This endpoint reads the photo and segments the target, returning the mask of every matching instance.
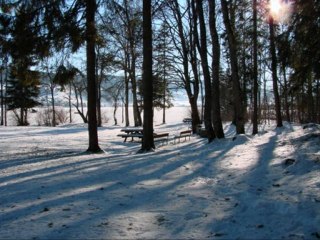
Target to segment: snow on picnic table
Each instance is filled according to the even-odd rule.
[[[241,135],[234,138],[234,127],[225,125],[226,139],[216,140],[211,144],[207,144],[206,140],[195,136],[189,141],[159,147],[154,153],[136,154],[140,147],[140,143],[123,143],[121,138],[116,136],[120,131],[120,127],[107,127],[99,129],[100,145],[106,152],[102,154],[84,154],[87,147],[87,131],[86,126],[77,125],[52,128],[40,127],[0,127],[0,239],[175,239],[282,239],[320,239],[320,131],[317,125],[304,129],[300,125],[288,125],[277,130],[269,126],[261,126],[257,136]],[[169,131],[171,135],[184,130],[182,124],[157,126],[157,131]]]

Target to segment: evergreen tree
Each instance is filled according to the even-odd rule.
[[[27,116],[28,109],[34,107],[39,104],[36,99],[39,93],[39,73],[35,71],[31,71],[31,67],[35,66],[37,62],[37,59],[40,53],[44,54],[43,40],[38,36],[39,26],[37,16],[32,15],[33,9],[31,3],[22,3],[19,7],[15,9],[15,19],[11,23],[10,28],[11,38],[9,42],[9,51],[12,58],[12,62],[8,84],[6,102],[8,105],[8,110],[13,110],[20,109],[20,115],[14,111],[18,120],[18,125],[28,125]]]
[[[28,109],[29,109],[41,104],[37,100],[40,91],[39,87],[40,83],[39,78],[39,72],[33,71],[26,69],[22,69],[21,67],[11,66],[11,70],[8,82],[7,89],[7,97],[6,102],[8,106],[8,110],[13,110],[18,121],[17,122],[19,126],[24,126],[28,125],[28,121],[27,117]],[[15,110],[20,109],[19,113]]]
[[[174,62],[171,56],[173,49],[171,42],[170,44],[170,39],[169,26],[164,22],[160,27],[160,28],[155,35],[154,44],[154,102],[154,106],[163,110],[163,125],[166,121],[166,109],[167,109],[173,106],[172,100],[173,96],[170,87],[170,83],[174,75],[173,72],[173,66]]]

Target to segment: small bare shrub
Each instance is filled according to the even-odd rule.
[[[52,110],[47,108],[46,109],[42,109],[37,112],[36,121],[39,127],[40,126],[51,126],[52,124]]]
[[[63,108],[58,108],[60,109],[56,109],[55,114],[56,112],[56,123],[57,125],[67,123],[69,120],[69,115],[67,111]]]
[[[37,112],[37,115],[36,120],[38,125],[41,126],[52,126],[52,116],[53,112],[51,108],[45,108],[47,109],[43,109]],[[69,119],[69,116],[66,110],[62,108],[57,108],[55,111],[56,121],[56,125],[67,123]]]
[[[102,120],[101,118],[102,123],[108,123],[109,121],[110,120],[106,111],[102,111],[101,114],[101,116]]]

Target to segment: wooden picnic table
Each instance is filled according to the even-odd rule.
[[[133,140],[131,140],[133,143],[134,139],[134,138],[138,138],[142,140],[143,140],[143,128],[124,128],[119,131],[124,132],[124,133],[116,135],[123,138],[124,138],[124,142],[127,142],[127,138],[131,138]],[[154,133],[154,137],[155,141],[166,142],[168,143],[169,135],[169,133]]]
[[[120,132],[124,132],[124,134],[118,134],[117,136],[124,138],[124,142],[126,142],[128,137],[131,137],[133,142],[135,137],[141,139],[143,136],[143,128],[124,128],[120,130],[122,131]]]

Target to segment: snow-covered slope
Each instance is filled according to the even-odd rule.
[[[84,153],[87,147],[87,126],[71,125],[54,128],[36,127],[0,127],[0,239],[177,239],[193,238],[202,239],[319,239],[320,233],[320,131],[316,124],[303,129],[301,125],[287,125],[280,129],[275,129],[271,126],[260,126],[260,132],[257,136],[241,135],[234,138],[234,128],[225,124],[226,139],[216,140],[210,145],[203,139],[193,136],[190,141],[175,144],[171,141],[167,146],[160,146],[154,153],[136,154],[140,147],[139,143],[123,143],[121,138],[116,136],[120,131],[120,127],[106,127],[99,129],[100,145],[106,152],[102,154],[90,155]],[[178,122],[165,125],[158,125],[155,131],[169,131],[171,136],[188,127]]]

